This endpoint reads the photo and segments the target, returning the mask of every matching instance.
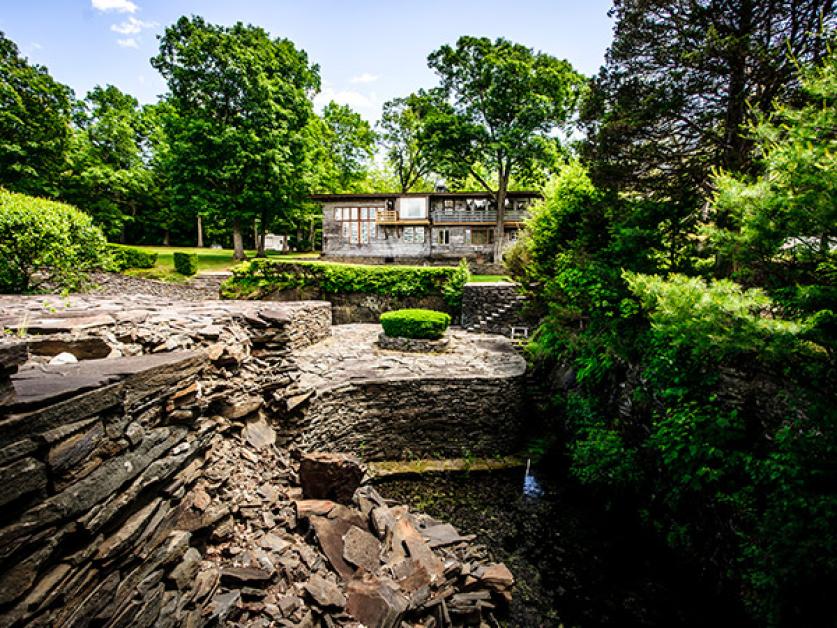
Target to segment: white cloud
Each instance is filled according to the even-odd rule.
[[[362,84],[371,83],[377,81],[381,76],[366,72],[361,74],[350,79],[350,82],[354,84]]]
[[[129,48],[139,48],[139,43],[137,39],[132,37],[122,39],[118,39],[117,43],[120,47]]]
[[[40,50],[44,47],[42,45],[36,42],[32,42],[30,45],[31,49],[36,50]]]
[[[360,92],[353,90],[335,90],[334,88],[326,86],[314,99],[314,104],[316,108],[321,109],[331,101],[347,105],[355,109],[361,110],[374,108],[376,103],[375,95],[368,96]]]
[[[130,15],[127,20],[120,23],[111,25],[111,30],[117,33],[124,35],[136,34],[147,28],[152,28],[158,26],[158,22],[146,22],[138,19]]]
[[[91,0],[92,6],[96,10],[104,12],[133,13],[138,10],[138,6],[130,0]]]

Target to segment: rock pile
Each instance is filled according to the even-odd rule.
[[[451,526],[386,502],[371,486],[358,487],[348,505],[325,499],[309,499],[293,481],[306,465],[339,469],[353,468],[356,462],[345,456],[303,455],[300,465],[280,449],[268,444],[256,453],[252,447],[223,438],[210,451],[204,473],[184,502],[196,518],[207,512],[219,521],[209,537],[204,559],[197,568],[197,579],[212,583],[213,592],[203,614],[245,626],[330,626],[363,624],[370,627],[411,626],[477,625],[490,620],[508,604],[513,579],[505,565],[490,563],[485,549],[474,544],[472,536],[462,536]]]

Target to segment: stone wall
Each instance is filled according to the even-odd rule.
[[[334,328],[332,339],[298,353],[294,362],[301,375],[288,390],[284,406],[275,410],[282,416],[280,436],[286,444],[296,444],[306,450],[351,451],[361,453],[366,460],[394,460],[415,457],[460,457],[465,453],[486,456],[516,452],[522,430],[520,417],[526,364],[506,338],[494,336],[479,336],[456,330],[449,331],[450,341],[447,352],[423,354],[389,351],[377,347],[380,325],[342,325]]]
[[[95,360],[70,365],[23,370],[14,377],[17,396],[3,407],[0,423],[0,465],[4,482],[0,497],[0,625],[87,625],[96,618],[110,618],[114,625],[152,625],[165,606],[176,617],[200,583],[184,580],[169,588],[190,549],[191,533],[178,524],[178,502],[195,474],[195,459],[205,451],[214,431],[211,419],[200,419],[199,376],[208,363],[201,353],[179,352],[149,356]]]
[[[522,379],[512,378],[455,379],[432,379],[356,382],[320,393],[308,406],[296,428],[302,433],[297,442],[305,451],[356,451],[366,460],[403,460],[415,457],[438,458],[505,455],[518,451],[521,444],[519,418],[522,396]]]
[[[332,324],[337,325],[356,323],[377,323],[382,313],[393,310],[407,308],[417,308],[437,310],[452,313],[449,307],[441,296],[435,295],[430,295],[422,297],[400,297],[363,293],[352,293],[324,295],[316,288],[297,288],[278,291],[270,295],[267,300],[286,302],[313,299],[327,299],[331,302]]]
[[[511,282],[473,282],[465,285],[463,291],[461,324],[469,331],[510,336],[512,327],[525,327],[531,331],[535,323],[527,318],[523,310],[527,299],[519,294],[518,285]]]

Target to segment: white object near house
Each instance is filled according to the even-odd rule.
[[[287,235],[282,235],[269,233],[265,233],[265,250],[278,251],[283,251],[287,250]]]

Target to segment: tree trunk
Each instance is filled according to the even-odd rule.
[[[502,258],[504,238],[505,203],[507,195],[508,177],[502,174],[500,178],[498,190],[496,195],[497,209],[495,228],[495,234],[493,248],[493,261],[496,265],[502,262]]]
[[[202,217],[199,213],[196,217],[197,233],[197,248],[203,248],[204,246],[203,234]]]
[[[309,237],[309,241],[310,251],[315,251],[315,218],[312,214],[310,221]]]
[[[233,237],[234,259],[238,261],[242,261],[246,259],[246,255],[244,249],[243,236],[241,228],[240,219],[236,218],[233,221]]]
[[[265,225],[267,224],[266,216],[266,212],[262,210],[258,226],[260,229],[256,227],[256,233],[257,257],[266,257],[265,245],[266,231]]]
[[[164,232],[163,241],[163,245],[166,246],[170,246],[170,230],[165,228]]]

